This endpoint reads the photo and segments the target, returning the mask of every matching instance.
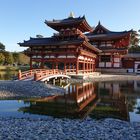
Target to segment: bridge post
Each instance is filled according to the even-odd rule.
[[[38,79],[38,75],[35,71],[34,76],[34,81],[37,81]]]
[[[32,75],[32,70],[30,70],[30,75]]]
[[[22,74],[20,69],[18,72],[18,80],[21,80]]]
[[[53,69],[53,74],[55,74],[55,69]]]
[[[55,77],[53,80],[53,85],[55,85]]]
[[[62,86],[63,78],[63,77],[59,79],[60,86],[61,84]]]

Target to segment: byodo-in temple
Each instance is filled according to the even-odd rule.
[[[30,58],[30,67],[32,70],[35,66],[33,65],[35,61],[38,65],[35,67],[44,68],[55,69],[59,69],[63,70],[68,73],[83,74],[91,73],[95,72],[95,68],[109,68],[114,69],[123,68],[123,61],[122,63],[123,56],[127,54],[130,40],[131,31],[115,32],[109,30],[102,26],[100,22],[98,24],[94,29],[88,23],[85,16],[75,18],[71,13],[68,18],[60,20],[45,21],[45,24],[54,29],[58,33],[54,33],[52,37],[44,37],[39,35],[35,38],[31,38],[27,41],[22,42],[24,43],[19,43],[19,45],[25,47],[29,47],[25,52]]]

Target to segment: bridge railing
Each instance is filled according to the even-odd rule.
[[[23,72],[19,71],[18,75],[18,79],[21,80],[27,79],[33,77],[34,80],[37,81],[43,78],[44,77],[48,76],[46,75],[62,74],[66,74],[64,71],[56,69],[32,69],[34,70],[30,70]]]
[[[19,70],[18,74],[18,78],[19,80],[23,80],[34,76],[35,73],[45,72],[47,70],[43,69],[33,69],[31,70],[30,70],[22,72]]]
[[[34,76],[34,80],[37,81],[41,80],[42,79],[47,76],[58,74],[66,74],[64,71],[56,69],[52,69],[54,70],[47,70],[39,73],[35,73]]]

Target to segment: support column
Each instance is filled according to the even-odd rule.
[[[52,66],[53,74],[55,74],[55,71],[54,62],[52,62]]]
[[[91,72],[93,72],[93,62],[91,60]]]
[[[22,76],[21,70],[19,70],[18,73],[18,80],[21,80],[21,76]]]
[[[32,70],[32,58],[30,56],[30,70]]]
[[[56,70],[58,70],[58,63],[56,61]]]
[[[111,56],[112,67],[111,65],[112,69],[114,66],[114,58],[112,54]]]
[[[94,58],[92,63],[93,65],[93,73],[95,70],[95,59]]]
[[[93,65],[94,61],[93,63],[94,60],[92,60],[92,72],[94,72],[94,63]]]
[[[56,62],[56,68],[55,73],[59,72],[58,71],[58,62]]]
[[[91,73],[91,62],[89,62],[89,70]]]
[[[44,58],[41,59],[41,64],[40,68],[43,69],[44,69]]]
[[[64,73],[68,72],[66,70],[66,62],[64,62]]]
[[[55,85],[55,77],[53,80],[53,85]]]
[[[78,74],[79,70],[79,60],[77,58],[76,65],[76,74]]]
[[[83,66],[83,73],[85,73],[85,61],[84,59]]]
[[[86,71],[88,74],[88,61],[86,64]]]

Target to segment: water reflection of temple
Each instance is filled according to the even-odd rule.
[[[120,83],[118,82],[100,82],[102,83],[98,83],[98,92],[97,90],[100,100],[100,102],[92,113],[91,116],[98,118],[104,118],[108,117],[117,118],[125,120],[128,120],[129,118],[127,102],[125,96],[121,93],[120,88]]]
[[[35,101],[31,102],[29,107],[25,107],[20,109],[21,110],[24,112],[34,113],[37,114],[41,114],[50,115],[56,117],[60,117],[79,118],[84,118],[89,112],[93,110],[98,100],[98,97],[96,93],[95,92],[95,88],[93,83],[86,83],[82,84],[73,84],[69,86],[66,90],[66,93],[63,95],[55,96],[44,99],[39,99]]]
[[[123,81],[119,82],[108,82],[92,83],[72,84],[66,88],[66,91],[64,95],[60,95],[48,97],[44,99],[40,99],[33,101],[30,102],[30,107],[26,107],[19,109],[25,112],[39,114],[43,114],[56,117],[80,118],[83,118],[88,115],[93,118],[116,118],[125,120],[129,120],[129,112],[134,110],[136,103],[137,96],[140,97],[139,92],[139,80],[137,83],[134,81]],[[136,87],[137,84],[137,89]]]

